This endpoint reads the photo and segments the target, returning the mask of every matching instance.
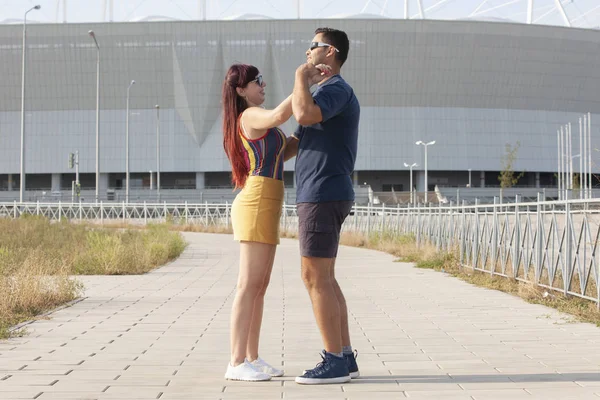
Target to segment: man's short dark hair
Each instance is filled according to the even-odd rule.
[[[343,31],[331,28],[323,27],[315,29],[315,34],[323,34],[323,38],[325,42],[335,47],[339,52],[336,52],[336,59],[340,62],[340,66],[344,64],[348,56],[349,48],[349,40],[347,34]]]

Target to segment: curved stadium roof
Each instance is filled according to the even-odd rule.
[[[402,19],[406,17],[413,19],[456,20],[469,20],[520,23],[528,23],[594,29],[600,28],[600,1],[596,0],[389,0],[261,0],[248,1],[244,0],[171,0],[167,2],[158,0],[87,0],[83,2],[73,2],[65,0],[35,0],[43,9],[29,15],[27,22],[35,20],[45,23],[64,22],[142,22],[184,20],[233,20],[304,19]],[[0,24],[18,24],[22,22],[23,13],[33,2],[24,6],[9,1],[0,3],[0,12],[5,18]]]

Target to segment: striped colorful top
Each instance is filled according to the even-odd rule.
[[[239,132],[245,152],[246,163],[249,168],[249,176],[260,176],[283,180],[284,151],[286,144],[286,136],[278,127],[270,128],[262,137],[255,139],[250,139],[245,136],[240,119],[239,128]]]

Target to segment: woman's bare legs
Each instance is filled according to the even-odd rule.
[[[255,300],[247,346],[246,351],[246,357],[250,362],[258,358],[259,341],[264,305],[264,297],[269,283],[274,261],[276,246],[272,246],[271,252],[263,280],[262,285]]]
[[[265,278],[267,283],[271,268],[276,246],[268,244],[253,242],[240,242],[240,262],[236,296],[233,303],[230,323],[231,327],[230,339],[231,351],[231,357],[230,362],[232,366],[236,366],[244,362],[247,353],[251,328],[253,322],[257,299],[261,296],[260,305],[260,319],[262,319],[262,308],[265,284]],[[256,337],[256,346],[258,346],[258,337]],[[260,322],[257,330],[260,331]]]

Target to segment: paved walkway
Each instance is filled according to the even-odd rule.
[[[570,399],[600,399],[600,329],[588,324],[574,323],[566,316],[541,306],[531,305],[509,295],[479,288],[437,272],[416,269],[380,252],[342,247],[338,263],[338,277],[349,303],[351,333],[362,377],[345,385],[301,386],[294,382],[295,374],[316,364],[321,344],[306,292],[300,280],[297,241],[282,240],[267,296],[262,341],[262,357],[286,369],[286,376],[261,383],[230,382],[223,379],[229,353],[228,332],[230,306],[234,295],[238,261],[237,246],[228,235],[185,234],[191,244],[179,261],[143,276],[85,277],[86,299],[28,326],[29,335],[0,343],[0,399],[322,399]]]

